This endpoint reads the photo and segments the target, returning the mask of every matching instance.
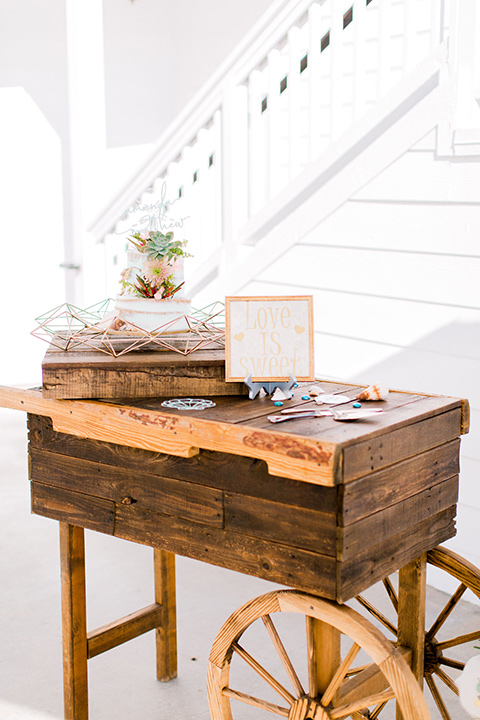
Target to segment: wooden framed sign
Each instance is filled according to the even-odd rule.
[[[286,381],[292,373],[299,380],[314,380],[313,329],[313,296],[263,296],[261,297],[226,297],[226,367],[225,378],[227,382],[240,381],[251,375],[253,381]]]

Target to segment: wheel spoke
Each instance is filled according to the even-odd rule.
[[[459,636],[443,642],[437,644],[437,650],[439,651],[470,642],[480,639],[480,631],[476,631],[471,633]]]
[[[382,711],[386,706],[388,701],[386,701],[377,705],[370,715],[370,719],[368,720],[377,720],[377,719]]]
[[[442,665],[463,671],[465,666],[465,663],[449,658],[442,656],[439,661]]]
[[[287,718],[289,714],[289,709],[281,707],[267,701],[259,699],[253,696],[228,688],[223,688],[222,694],[248,704],[268,711]]]
[[[279,694],[291,705],[295,699],[278,681],[245,650],[237,643],[233,643],[232,647],[245,662],[254,670]]]
[[[378,610],[370,603],[361,596],[359,594],[355,599],[374,617],[389,630],[392,634],[397,635],[397,628]]]
[[[371,663],[360,666],[357,666],[348,671],[345,676],[347,678],[354,676],[365,670],[366,668],[371,666]]]
[[[441,668],[437,668],[435,672],[438,676],[450,690],[458,696],[459,692],[458,688],[455,683]]]
[[[461,583],[454,594],[451,597],[439,614],[426,635],[426,639],[430,639],[435,635],[451,613],[467,589],[465,584]]]
[[[392,583],[388,576],[383,579],[383,583],[389,597],[395,610],[398,614],[398,597],[396,593]]]
[[[441,696],[437,688],[431,675],[426,675],[425,679],[434,700],[439,710],[443,720],[452,720],[448,712]]]
[[[345,717],[363,709],[365,709],[373,705],[385,703],[395,697],[395,694],[391,688],[383,692],[354,701],[349,704],[334,708],[333,710],[329,710],[329,717],[333,720]]]
[[[307,655],[308,673],[309,694],[312,698],[316,697],[318,693],[317,686],[317,662],[315,642],[313,618],[306,616]]]
[[[344,679],[349,667],[360,650],[360,646],[354,642],[353,644],[340,666],[334,675],[326,690],[322,697],[321,702],[322,705],[327,706],[331,701]]]
[[[338,695],[338,699],[334,699],[333,706],[349,705],[349,703],[354,702],[356,698],[376,695],[385,691],[389,686],[388,681],[377,665],[373,663],[364,668],[362,671],[344,682],[341,686]]]
[[[276,650],[297,694],[299,697],[305,694],[304,690],[290,659],[280,638],[270,615],[264,615],[262,619],[269,634]]]

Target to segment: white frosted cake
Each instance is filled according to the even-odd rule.
[[[188,254],[183,250],[184,243],[173,240],[173,233],[164,234],[155,231],[145,234],[135,234],[131,240],[133,247],[127,252],[127,267],[121,274],[122,291],[115,299],[115,313],[116,317],[141,329],[149,331],[158,331],[162,333],[181,332],[188,330],[188,325],[185,317],[191,314],[191,301],[184,296],[184,257]]]

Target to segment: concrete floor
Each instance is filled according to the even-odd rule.
[[[58,526],[56,522],[30,514],[27,463],[25,418],[23,414],[0,409],[1,504],[0,515],[0,718],[8,720],[60,720],[63,716],[60,590],[58,548]],[[150,633],[89,661],[90,717],[94,720],[168,720],[209,720],[206,687],[207,658],[213,641],[224,620],[245,601],[275,587],[267,582],[180,557],[177,561],[179,678],[169,683],[158,683],[155,678],[154,636]],[[94,628],[151,603],[153,590],[151,549],[87,531],[87,580],[88,626]],[[480,608],[463,601],[460,613],[456,615],[454,629],[480,627]],[[283,617],[278,623],[293,658],[300,653],[298,640],[304,630],[298,624],[286,629]],[[242,690],[279,702],[267,694],[259,677],[250,677]],[[274,716],[239,704],[235,719],[257,719]],[[429,595],[433,613],[445,604],[447,596],[432,590]],[[452,720],[468,718],[452,695],[450,707]],[[380,715],[382,720],[394,717],[393,707]],[[259,660],[268,644],[262,640],[258,646]],[[379,589],[371,588],[367,593],[374,598]],[[469,647],[466,656],[479,652]]]

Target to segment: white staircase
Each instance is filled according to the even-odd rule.
[[[255,244],[267,234],[272,228],[315,192],[332,174],[337,175],[362,145],[368,144],[375,125],[395,123],[394,113],[439,85],[439,70],[446,61],[451,10],[447,0],[276,0],[270,10],[159,141],[151,158],[113,202],[109,205],[90,229],[95,241],[105,243],[107,294],[115,293],[125,247],[125,231],[165,200],[172,204],[167,213],[178,225],[175,235],[188,238],[193,258],[189,264],[189,287],[193,296],[222,273],[245,255],[245,245]],[[276,252],[270,247],[265,260],[269,263]]]

